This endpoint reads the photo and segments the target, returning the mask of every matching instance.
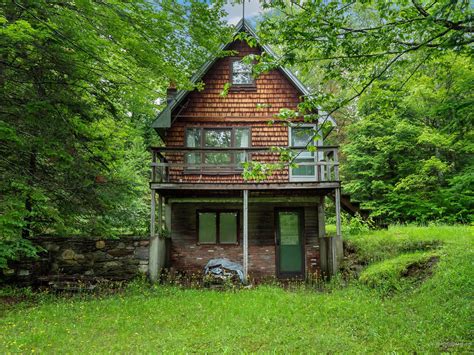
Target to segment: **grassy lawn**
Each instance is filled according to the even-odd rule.
[[[441,351],[468,352],[473,350],[472,329],[472,304],[474,272],[473,229],[469,227],[434,226],[430,227],[395,227],[385,231],[377,231],[348,238],[360,261],[368,264],[359,281],[354,280],[344,287],[334,281],[324,293],[309,288],[283,289],[276,286],[261,286],[254,289],[224,292],[192,289],[185,290],[168,286],[147,287],[134,284],[124,294],[92,299],[41,297],[36,304],[25,303],[12,306],[0,313],[0,352],[66,352],[70,353],[123,352],[234,352],[238,351],[319,352],[376,352],[383,351],[436,352]],[[407,265],[427,260],[434,255],[438,261],[429,277],[424,282],[409,280],[402,277]]]

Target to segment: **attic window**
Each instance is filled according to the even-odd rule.
[[[254,85],[254,81],[252,75],[252,65],[245,63],[241,60],[234,60],[232,63],[232,85]]]

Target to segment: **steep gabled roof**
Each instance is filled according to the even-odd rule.
[[[152,124],[152,127],[159,131],[171,127],[171,115],[173,111],[184,99],[191,91],[187,90],[179,90],[174,98],[168,102],[167,106],[160,112],[155,120]],[[258,45],[267,53],[272,56],[276,56],[273,50],[268,46],[264,44],[261,44],[259,37],[249,23],[245,19],[241,19],[235,28],[235,35],[244,30],[257,40]],[[304,96],[309,95],[310,93],[304,84],[288,69],[283,67],[278,68],[296,89]],[[192,76],[191,81],[194,84],[198,82],[207,72],[219,58],[217,57],[213,57],[208,61]],[[231,43],[221,45],[220,51],[226,50]],[[335,125],[334,121],[330,116],[330,121]]]

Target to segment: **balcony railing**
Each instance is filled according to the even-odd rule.
[[[255,161],[261,163],[279,163],[284,165],[280,168],[289,171],[294,168],[293,163],[299,168],[304,167],[315,167],[309,170],[314,174],[302,176],[288,175],[293,177],[289,182],[295,181],[302,182],[339,182],[338,146],[318,146],[311,154],[306,150],[296,147],[288,147],[297,155],[293,162],[280,163],[278,151],[270,147],[226,148],[157,147],[151,148],[152,154],[152,183],[177,183],[181,182],[180,176],[197,174],[198,175],[220,175],[243,174],[243,163]]]

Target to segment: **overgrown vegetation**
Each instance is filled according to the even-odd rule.
[[[202,1],[97,1],[93,0],[75,1],[18,0],[1,2],[0,10],[0,269],[5,266],[6,260],[32,254],[35,250],[25,237],[47,233],[61,235],[81,234],[108,237],[118,234],[147,233],[149,164],[150,156],[146,146],[159,141],[149,126],[163,102],[170,81],[179,87],[191,88],[188,79],[209,55],[216,52],[220,43],[228,39],[228,28],[222,19],[221,2],[211,7]]]
[[[202,289],[185,289],[169,286],[150,286],[141,282],[132,283],[126,292],[108,296],[55,297],[50,295],[36,298],[37,303],[25,302],[9,307],[0,320],[0,351],[5,352],[155,352],[159,351],[180,352],[237,352],[242,351],[313,352],[438,352],[443,351],[472,352],[471,329],[472,294],[474,274],[471,264],[474,256],[472,228],[444,226],[420,227],[407,227],[397,226],[385,231],[364,232],[348,239],[351,245],[361,252],[361,258],[370,262],[362,282],[354,280],[344,287],[335,280],[328,287],[329,293],[317,291],[310,287],[282,288],[275,286],[260,286],[255,289],[219,292]],[[435,254],[439,259],[430,276],[415,283],[408,282],[406,287],[397,287],[404,282],[406,266],[423,261]],[[435,251],[419,251],[433,246],[437,246]],[[389,298],[386,290],[387,285],[396,285],[390,289]],[[374,281],[368,287],[364,282],[369,279]]]
[[[325,136],[330,114],[338,123],[337,133],[327,137],[326,143],[340,144],[342,149],[341,166],[343,188],[354,200],[362,202],[362,207],[371,210],[373,216],[394,223],[440,221],[447,223],[469,223],[473,221],[474,202],[473,91],[474,77],[472,55],[472,29],[473,9],[469,1],[309,1],[299,2],[282,0],[269,2],[265,5],[271,9],[260,27],[260,38],[279,49],[280,57],[260,57],[257,72],[283,64],[297,69],[311,89],[312,95],[296,110],[282,110],[279,117],[283,122],[302,114],[307,122],[314,122],[318,116],[311,114],[318,110],[323,124],[314,130],[315,137]]]

